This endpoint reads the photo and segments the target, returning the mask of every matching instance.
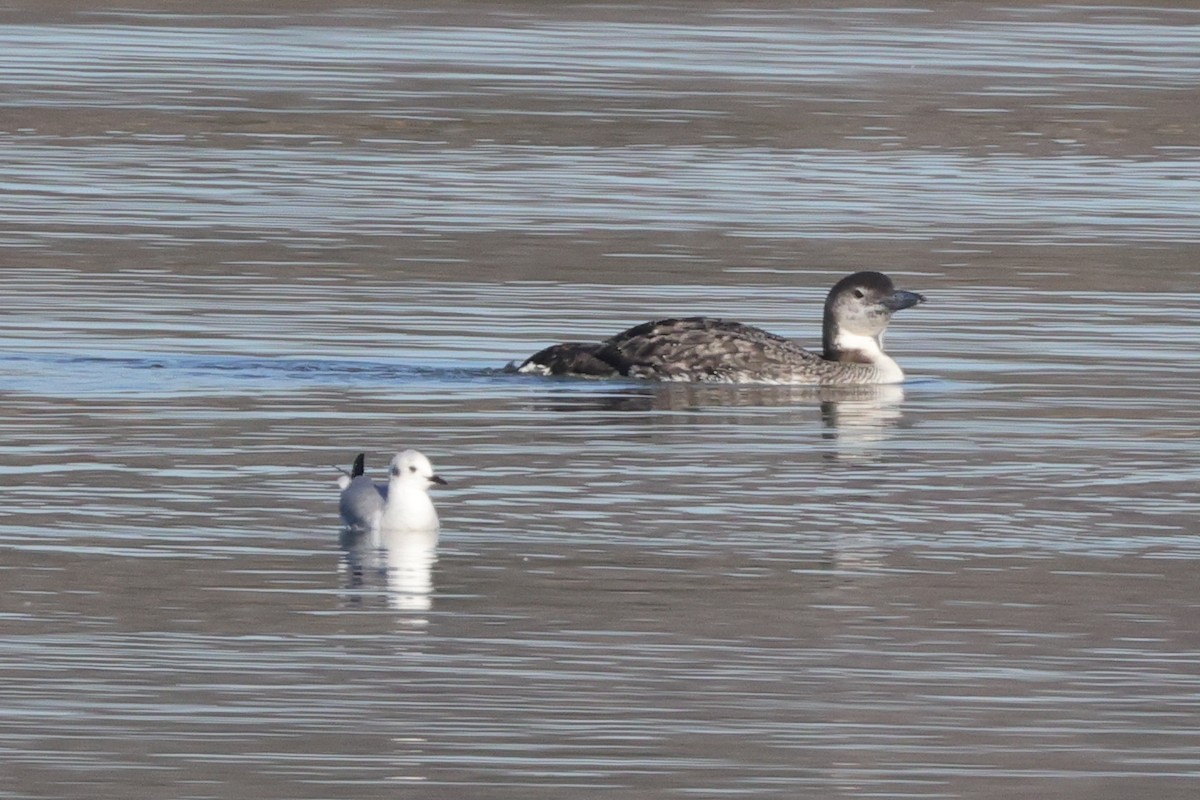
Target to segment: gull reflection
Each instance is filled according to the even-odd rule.
[[[389,603],[392,607],[402,610],[427,610],[431,609],[433,587],[432,570],[437,557],[438,530],[386,530],[382,532]]]
[[[342,531],[341,542],[344,555],[342,568],[346,579],[346,588],[352,590],[361,597],[361,590],[383,585],[389,606],[395,609],[406,611],[426,611],[432,608],[433,582],[432,571],[437,559],[438,530],[383,529],[364,532]]]

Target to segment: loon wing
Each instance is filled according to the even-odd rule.
[[[821,362],[822,358],[790,340],[755,327],[717,318],[693,317],[660,320],[633,327],[603,342],[592,356],[616,369],[621,375],[669,380],[706,380],[750,379],[784,366],[794,368],[806,362]]]

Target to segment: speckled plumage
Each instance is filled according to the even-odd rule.
[[[598,343],[567,343],[551,346],[528,358],[518,369],[526,373],[600,378],[623,377],[665,381],[831,385],[891,384],[903,380],[903,372],[882,349],[881,338],[893,312],[925,301],[920,294],[896,290],[888,277],[878,272],[860,272],[840,280],[829,293],[825,304],[823,353],[809,351],[794,341],[742,323],[707,317],[673,318],[644,323]]]

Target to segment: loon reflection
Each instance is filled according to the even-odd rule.
[[[678,426],[744,425],[751,420],[756,424],[783,425],[790,431],[800,431],[817,423],[827,447],[805,447],[808,456],[839,461],[871,462],[883,454],[882,449],[894,430],[904,425],[903,408],[906,387],[899,385],[812,386],[694,383],[662,383],[638,385],[575,384],[559,386],[559,390],[540,395],[531,402],[534,410],[559,414],[619,414],[603,421],[626,426],[644,424],[656,430]]]

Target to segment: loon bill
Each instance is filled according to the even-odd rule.
[[[891,279],[880,272],[862,271],[843,278],[830,290],[824,305],[823,352],[813,353],[793,341],[746,324],[708,317],[672,318],[640,324],[599,343],[562,343],[545,348],[524,361],[516,370],[528,374],[598,378],[626,377],[662,381],[836,385],[891,384],[905,380],[899,365],[883,351],[882,338],[894,312],[925,302],[924,295],[896,289]]]

